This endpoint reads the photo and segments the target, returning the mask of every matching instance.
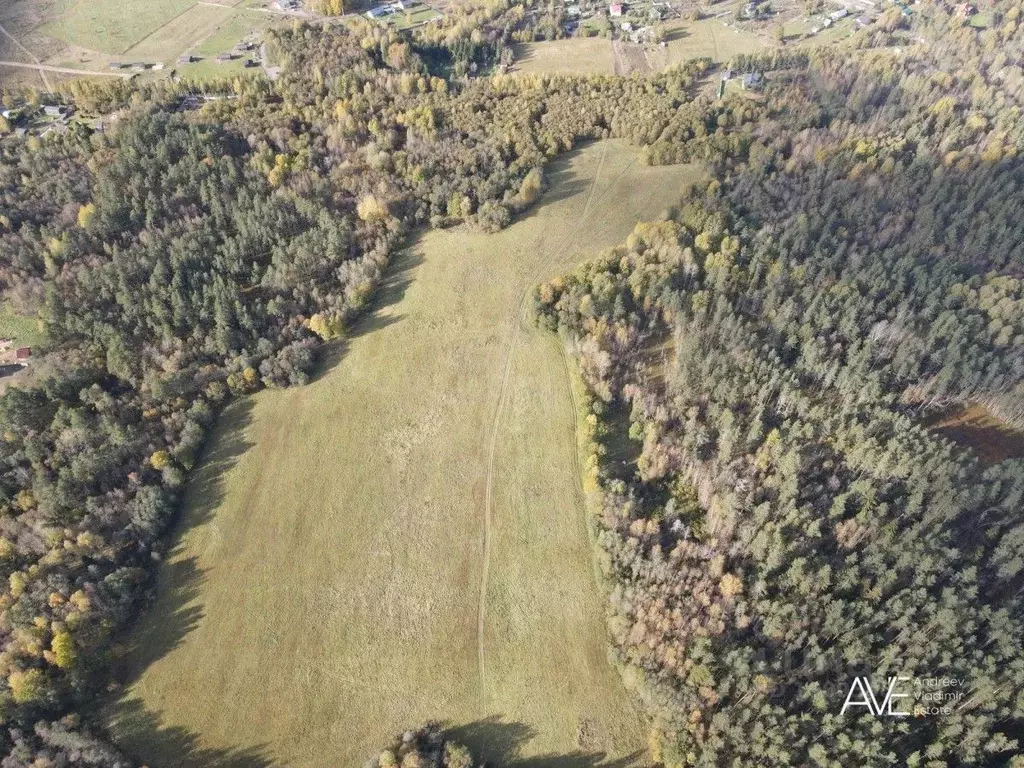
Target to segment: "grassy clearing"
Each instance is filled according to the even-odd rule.
[[[410,29],[443,17],[443,14],[428,6],[417,6],[406,13],[400,13],[389,16],[384,19],[385,23],[400,29]]]
[[[610,40],[597,38],[575,38],[569,39],[521,44],[516,46],[515,71],[530,73],[614,74],[614,58]]]
[[[234,19],[235,13],[230,7],[217,7],[197,4],[162,27],[126,52],[126,59],[131,61],[172,62],[184,51],[193,47],[210,35],[212,31]],[[242,32],[232,45],[246,33]]]
[[[124,53],[194,6],[195,0],[102,0],[81,0],[66,8],[57,19],[43,27],[44,32],[68,43],[83,48],[115,55]]]
[[[39,321],[35,318],[22,315],[15,313],[7,303],[0,305],[0,338],[9,338],[14,340],[14,346],[19,347],[25,346],[38,347],[45,345],[46,337],[39,325]]]
[[[666,66],[678,64],[696,58],[707,57],[719,62],[727,62],[739,53],[753,53],[766,47],[767,43],[755,34],[732,26],[727,27],[718,19],[704,19],[696,22],[680,22],[666,25]]]
[[[577,487],[572,405],[557,341],[522,322],[522,298],[531,287],[624,238],[638,219],[650,219],[675,201],[694,168],[639,168],[633,150],[614,141],[585,148],[553,166],[545,202],[497,236],[460,230],[427,233],[396,264],[373,317],[369,317],[316,382],[299,389],[270,392],[234,404],[221,422],[188,493],[183,530],[159,576],[156,605],[141,622],[126,660],[127,688],[111,714],[113,732],[124,747],[153,766],[216,764],[358,765],[394,731],[434,717],[459,727],[461,737],[501,766],[521,757],[555,754],[582,765],[586,755],[630,756],[644,749],[640,724],[605,653],[604,613]],[[482,583],[484,632],[478,635]]]

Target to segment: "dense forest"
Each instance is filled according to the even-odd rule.
[[[769,74],[764,93],[708,95],[708,60],[644,77],[499,76],[514,41],[549,36],[550,15],[502,2],[468,8],[409,35],[365,22],[337,28],[303,24],[274,32],[268,45],[285,66],[278,81],[235,81],[206,88],[201,109],[186,109],[181,99],[195,84],[69,83],[62,93],[85,109],[117,113],[116,129],[0,141],[0,291],[15,310],[40,317],[51,344],[29,381],[0,397],[0,568],[0,712],[3,765],[128,765],[79,714],[105,690],[116,690],[115,641],[143,606],[184,484],[220,407],[234,395],[307,381],[323,345],[341,338],[369,301],[405,236],[419,226],[500,229],[542,195],[545,163],[581,142],[613,136],[632,140],[645,164],[704,161],[712,178],[665,221],[641,225],[626,246],[537,291],[537,315],[574,341],[590,390],[594,453],[588,470],[612,592],[610,625],[618,659],[651,714],[653,754],[665,764],[986,764],[1016,752],[1022,716],[1021,590],[1024,530],[1016,519],[1024,487],[1019,463],[986,466],[921,426],[923,412],[957,403],[980,403],[1012,424],[1024,420],[1022,226],[1014,216],[1022,182],[1019,6],[999,7],[999,26],[911,51],[775,52],[734,61],[735,68]],[[855,674],[955,676],[973,685],[970,705],[953,717],[887,722],[863,716],[840,718],[834,697]],[[432,729],[378,757],[379,766],[423,750],[425,764],[468,765],[471,759]],[[6,91],[5,104],[39,97]]]
[[[784,95],[797,113],[807,108],[824,118],[800,131],[763,121],[743,162],[721,162],[715,180],[690,194],[667,219],[641,224],[623,246],[536,290],[535,304],[541,324],[560,329],[578,355],[590,394],[586,407],[591,441],[587,478],[611,591],[610,619],[616,657],[653,719],[651,750],[664,765],[1003,765],[1020,753],[1024,729],[1024,592],[1024,462],[987,463],[925,426],[931,412],[980,403],[1011,426],[1024,427],[1024,229],[1016,210],[1024,176],[1019,129],[979,110],[968,131],[956,113],[971,98],[946,85],[941,96],[916,88],[910,75],[878,87],[878,60],[855,74],[826,58],[815,62],[805,95],[841,87],[847,101],[822,115],[820,99],[793,97],[805,87],[792,82]],[[914,717],[881,718],[860,708],[840,714],[852,681],[866,675],[883,692],[889,677],[908,676]],[[964,695],[935,701],[934,679],[961,681]]]

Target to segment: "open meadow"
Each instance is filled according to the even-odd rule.
[[[40,0],[23,0],[9,5],[0,4],[0,25],[7,35],[0,34],[0,61],[44,66],[44,73],[24,67],[7,67],[0,71],[2,82],[21,82],[49,89],[52,82],[79,74],[93,76],[167,76],[175,69],[188,78],[205,79],[260,71],[245,69],[242,54],[223,64],[214,62],[217,54],[230,53],[243,38],[255,43],[270,24],[287,21],[289,17],[264,7],[266,0],[252,4],[236,0]],[[198,60],[182,64],[178,59],[188,53]]]
[[[576,38],[520,44],[516,46],[515,71],[529,73],[602,74],[609,75],[613,74],[614,58],[610,39],[595,38]]]
[[[181,527],[158,578],[156,603],[141,620],[124,661],[125,689],[110,709],[111,730],[123,748],[150,765],[359,765],[395,732],[434,718],[457,728],[459,738],[499,765],[539,764],[538,757],[562,758],[565,765],[643,765],[645,740],[637,714],[606,654],[606,619],[578,484],[573,404],[559,340],[527,323],[524,298],[534,285],[623,240],[638,220],[651,219],[673,204],[698,171],[692,166],[641,168],[631,147],[610,141],[588,145],[551,165],[545,199],[523,218],[494,236],[461,229],[425,233],[398,259],[372,313],[325,363],[323,373],[307,387],[265,392],[233,404],[222,418],[189,488]]]
[[[598,37],[574,38],[516,45],[515,71],[529,73],[628,74],[634,72],[661,71],[670,66],[678,65],[692,59],[706,57],[721,63],[728,63],[736,54],[756,52],[767,46],[768,42],[748,30],[726,25],[719,19],[704,19],[699,21],[673,20],[665,24],[665,47],[649,43],[645,45]]]
[[[664,66],[671,66],[696,58],[708,57],[717,62],[727,63],[738,54],[753,53],[767,46],[766,42],[757,35],[734,25],[727,26],[719,19],[709,18],[694,22],[684,21],[666,24],[666,47],[663,51],[664,55]]]

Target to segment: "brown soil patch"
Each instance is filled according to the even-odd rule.
[[[972,450],[983,463],[992,464],[1009,459],[1024,458],[1024,430],[1017,429],[996,417],[984,405],[974,404],[964,409],[950,413],[945,413],[927,424],[932,430]]]

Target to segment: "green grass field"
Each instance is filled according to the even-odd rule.
[[[16,314],[7,303],[0,305],[0,338],[13,338],[16,347],[27,346],[36,348],[45,345],[46,338],[39,326],[39,321],[35,318]]]
[[[727,27],[718,19],[704,19],[696,22],[680,22],[666,25],[667,53],[666,66],[676,65],[695,58],[707,57],[719,62],[728,62],[736,55],[742,53],[752,53],[766,47],[767,43],[755,34],[732,26]]]
[[[258,35],[273,23],[281,21],[281,17],[236,6],[245,0],[200,1],[196,0],[81,0],[56,0],[47,13],[52,20],[40,26],[40,31],[73,47],[65,50],[64,59],[54,61],[74,67],[105,69],[108,62],[137,63],[175,65],[178,57],[187,52],[211,59],[218,53],[231,51],[235,44],[248,36]],[[233,76],[244,72],[242,60],[218,66],[211,61],[185,65],[184,75],[202,79]]]
[[[527,73],[613,74],[614,58],[610,40],[597,38],[573,38],[569,39],[520,44],[515,47],[516,60],[514,65],[516,71]]]
[[[248,18],[236,20],[236,12],[229,7],[218,7],[197,4],[180,15],[129,49],[125,54],[126,60],[151,62],[162,61],[172,64],[183,51],[193,48],[220,27],[229,25],[233,28],[239,26],[238,22],[251,23]],[[234,39],[226,46],[228,50],[245,35],[244,27]]]
[[[194,6],[197,0],[81,0],[76,3],[69,4],[56,20],[43,26],[44,32],[70,44],[100,52],[115,55],[122,54]]]
[[[421,25],[436,19],[442,18],[443,14],[428,6],[421,5],[412,9],[407,13],[394,14],[385,18],[384,22],[399,29],[410,29]]]
[[[637,220],[653,218],[678,199],[680,188],[699,172],[693,167],[641,168],[625,145],[606,141],[574,153],[551,167],[545,202],[499,235],[459,230],[426,233],[396,263],[375,309],[313,383],[301,388],[268,392],[234,403],[222,419],[188,491],[181,533],[159,574],[155,606],[142,619],[124,663],[127,685],[111,712],[111,728],[122,747],[152,766],[359,765],[392,734],[410,725],[436,718],[458,728],[460,738],[500,766],[543,756],[563,758],[557,765],[598,765],[605,754],[620,766],[644,764],[642,727],[616,673],[607,662],[604,610],[578,487],[573,406],[558,340],[523,321],[523,298],[534,285],[624,239]]]

